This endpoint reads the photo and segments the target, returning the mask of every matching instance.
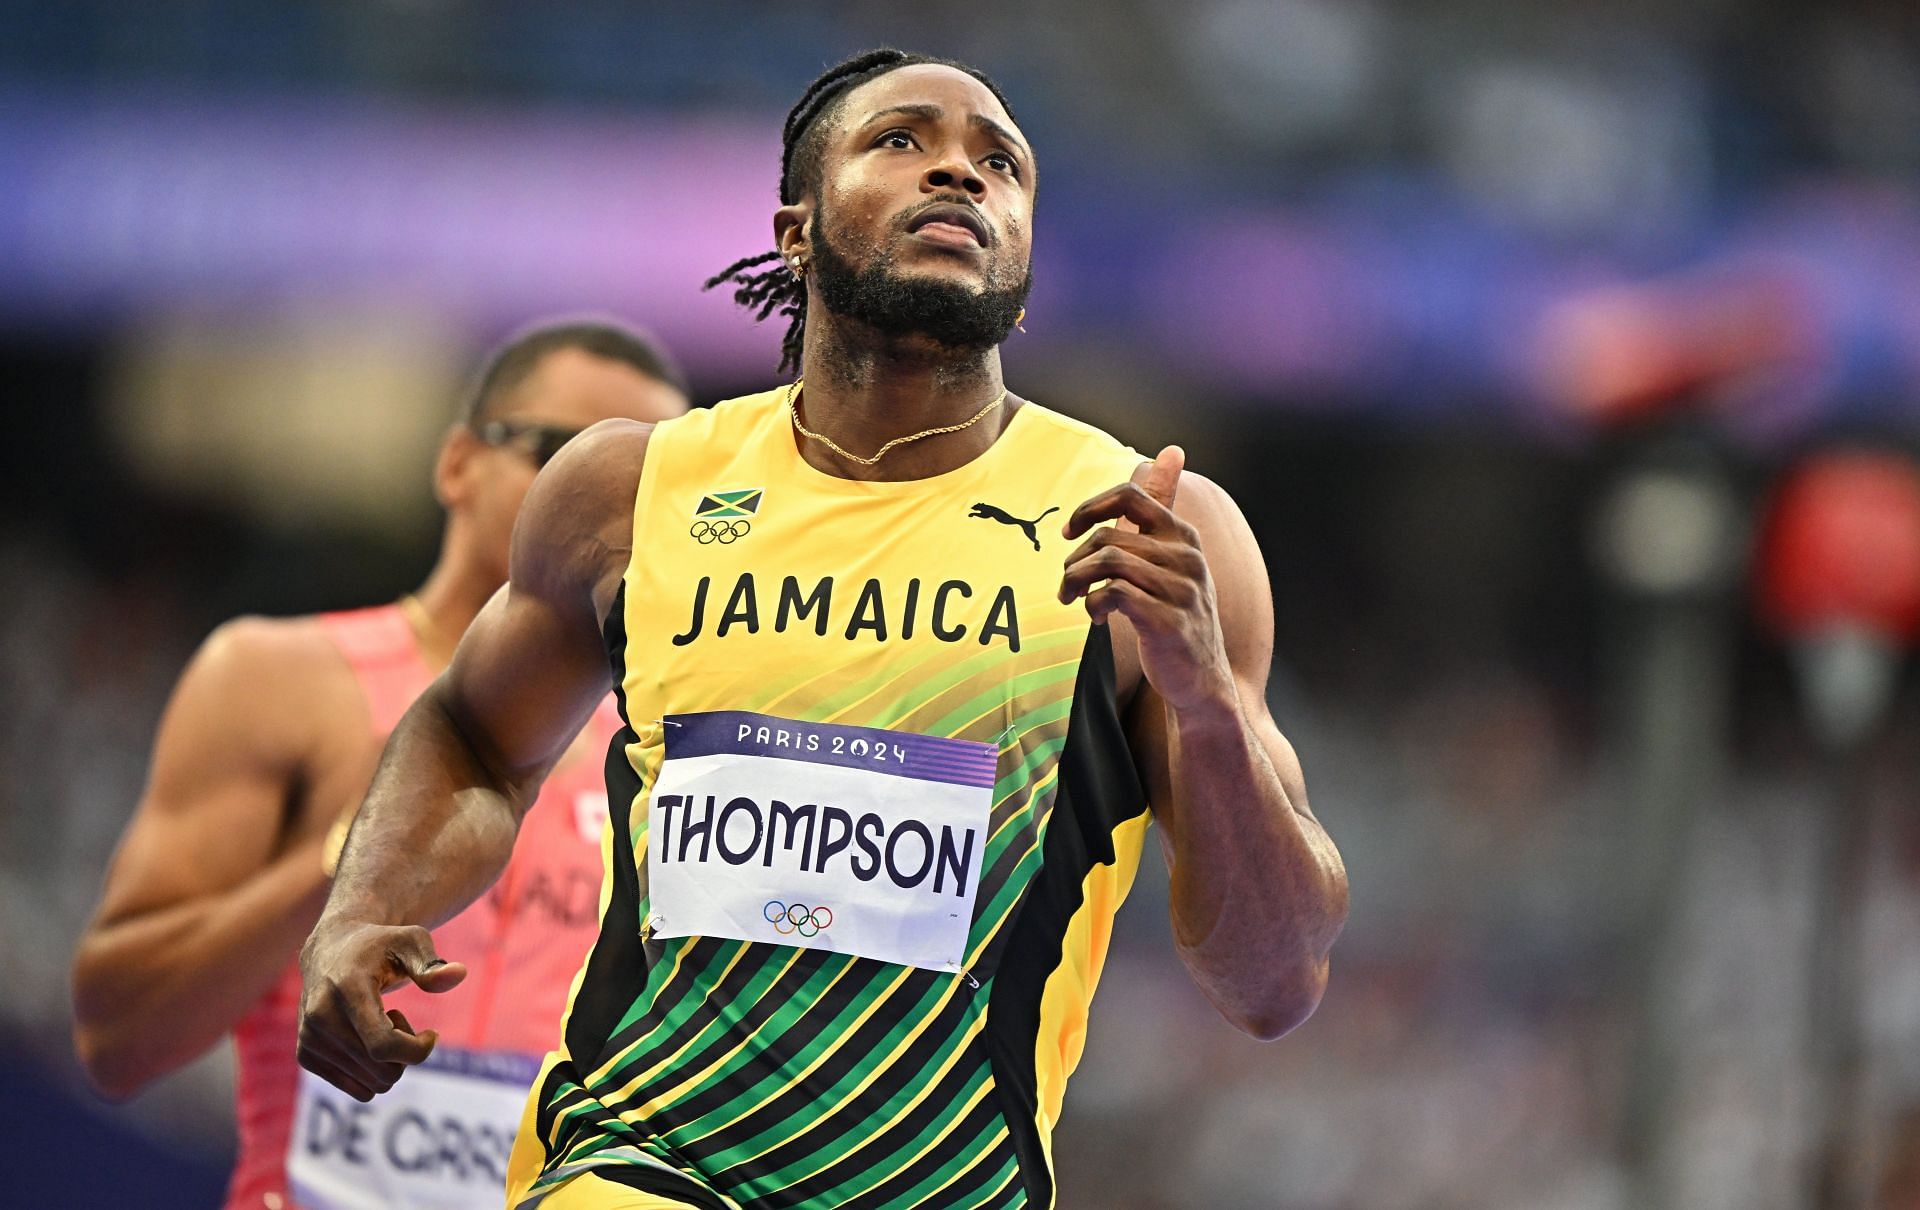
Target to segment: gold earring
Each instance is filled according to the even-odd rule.
[[[1018,313],[1016,317],[1015,324],[1016,329],[1025,334],[1026,330],[1022,325],[1026,312],[1023,307]]]

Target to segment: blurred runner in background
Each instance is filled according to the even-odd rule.
[[[464,960],[472,977],[433,1004],[446,1062],[414,1087],[414,1099],[364,1107],[299,1069],[294,1058],[300,979],[295,957],[325,900],[334,864],[391,728],[442,668],[479,609],[505,581],[513,522],[538,470],[577,432],[605,418],[658,421],[687,411],[687,388],[667,356],[636,333],[599,321],[536,326],[506,343],[489,361],[461,419],[442,441],[432,480],[447,517],[439,559],[419,590],[390,605],[292,619],[237,618],[209,637],[181,677],[157,734],[148,784],[110,868],[98,913],[80,942],[73,972],[76,1050],[92,1082],[108,1098],[125,1098],[232,1033],[237,1050],[239,1152],[227,1207],[466,1205],[497,1199],[519,1109],[541,1055],[554,1045],[567,986],[596,932],[606,800],[600,761],[619,720],[605,701],[544,785],[513,855],[489,893],[435,931],[442,949]],[[399,1020],[425,993],[408,987],[389,1000]]]

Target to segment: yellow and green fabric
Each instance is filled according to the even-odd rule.
[[[548,1058],[531,1094],[509,1179],[510,1204],[529,1208],[579,1174],[701,1208],[1050,1207],[1054,1203],[1050,1137],[1081,1048],[1115,913],[1131,884],[1150,816],[1120,724],[1107,631],[1055,597],[1069,544],[1059,526],[1081,500],[1129,478],[1142,458],[1101,431],[1031,403],[1018,408],[986,454],[947,474],[911,482],[855,482],[820,473],[801,459],[780,391],[735,399],[656,427],[634,505],[634,556],[604,635],[626,728],[608,754],[610,816],[600,937],[575,983],[559,1049]],[[930,970],[841,953],[705,936],[649,936],[648,795],[663,758],[662,718],[703,711],[739,711],[988,742],[998,749],[996,781],[962,972]],[[701,541],[688,521],[752,521],[733,541]]]

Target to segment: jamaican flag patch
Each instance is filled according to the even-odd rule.
[[[701,496],[695,510],[694,517],[711,520],[750,517],[757,513],[763,497],[764,488],[746,489],[709,492]]]

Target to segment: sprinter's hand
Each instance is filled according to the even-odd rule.
[[[383,1009],[382,993],[409,980],[428,992],[446,992],[466,978],[464,964],[446,962],[436,954],[429,931],[419,926],[388,926],[322,921],[301,952],[303,987],[297,1054],[300,1065],[363,1103],[392,1086],[407,1067],[427,1059],[438,1038],[434,1029],[416,1031],[400,1012]]]
[[[1138,638],[1142,673],[1155,692],[1176,711],[1205,706],[1224,706],[1231,714],[1236,697],[1235,677],[1227,653],[1212,574],[1195,525],[1175,513],[1174,505],[1185,464],[1185,454],[1178,445],[1164,447],[1143,476],[1099,493],[1080,505],[1062,527],[1065,538],[1087,537],[1066,559],[1059,594],[1062,603],[1082,599],[1093,623],[1104,624],[1116,613],[1127,618]]]

